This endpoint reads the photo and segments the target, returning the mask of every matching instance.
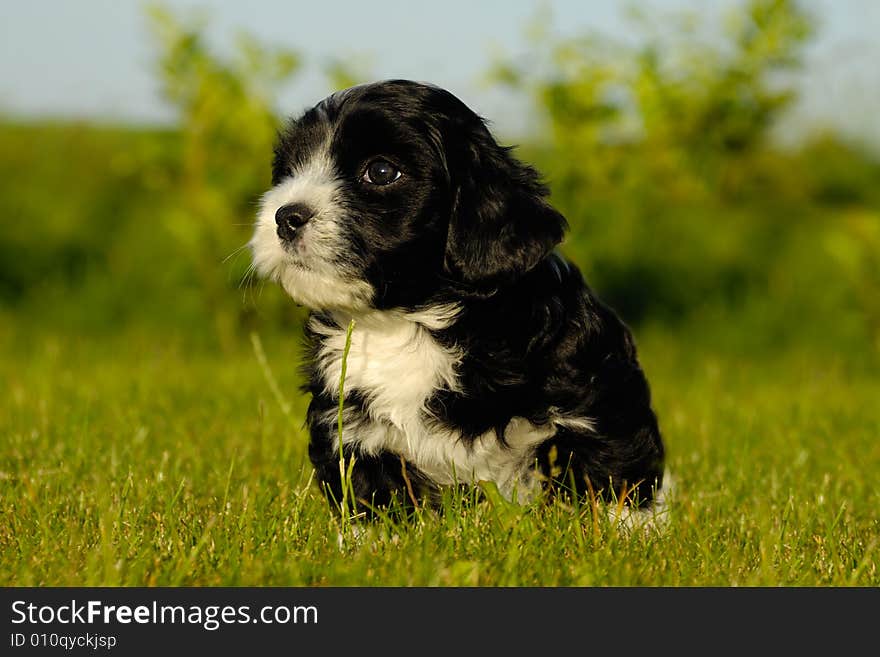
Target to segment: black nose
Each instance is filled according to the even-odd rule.
[[[306,224],[312,217],[314,213],[310,207],[301,203],[295,203],[282,206],[276,211],[275,216],[278,236],[284,239],[289,240],[293,238],[297,229]]]

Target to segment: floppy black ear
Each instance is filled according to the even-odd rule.
[[[534,169],[516,160],[510,153],[510,149],[498,145],[480,119],[472,126],[458,144],[447,144],[448,165],[454,196],[446,247],[445,268],[449,276],[478,291],[494,288],[529,271],[548,254],[562,239],[568,222],[545,201],[548,192]]]

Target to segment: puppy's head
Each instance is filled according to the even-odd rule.
[[[533,169],[520,163],[495,142],[481,119],[450,93],[433,86],[398,80],[360,86],[332,95],[282,129],[273,160],[273,187],[264,195],[251,244],[255,267],[263,275],[277,280],[296,301],[313,309],[343,309],[354,312],[375,309],[419,307],[439,293],[487,294],[534,267],[561,240],[566,221],[545,202],[547,192]]]

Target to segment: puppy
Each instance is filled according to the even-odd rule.
[[[438,500],[443,487],[490,480],[505,497],[524,503],[539,494],[598,498],[644,509],[656,502],[663,483],[664,447],[632,336],[620,319],[590,291],[577,268],[553,250],[563,238],[567,220],[548,204],[538,173],[496,143],[482,119],[449,92],[427,84],[395,80],[359,86],[332,95],[282,129],[274,155],[271,188],[263,197],[250,246],[258,273],[279,283],[294,300],[312,310],[307,324],[310,458],[331,502],[341,500],[337,414],[347,327],[354,318],[344,384],[342,447],[345,459],[355,458],[350,482],[360,508],[367,513],[393,501],[416,504]]]

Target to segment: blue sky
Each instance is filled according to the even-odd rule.
[[[164,4],[182,16],[201,9],[211,18],[209,37],[219,50],[230,49],[237,31],[246,30],[262,41],[289,46],[305,54],[305,71],[281,94],[282,108],[293,113],[323,96],[329,88],[320,68],[332,58],[362,62],[375,78],[400,77],[428,80],[450,89],[478,111],[492,119],[501,134],[521,131],[525,107],[500,92],[490,90],[480,81],[495,52],[523,53],[526,49],[525,27],[542,6],[551,7],[555,32],[573,34],[594,30],[622,38],[629,36],[624,11],[628,3],[618,1],[558,0],[549,3],[530,0],[437,0],[430,2],[395,0],[212,0],[167,0]],[[0,34],[0,110],[16,115],[96,118],[148,123],[170,121],[174,116],[162,100],[151,68],[156,50],[144,20],[143,3],[132,0],[31,0],[5,3]],[[804,4],[819,18],[819,35],[807,52],[807,70],[799,79],[802,101],[789,123],[790,133],[811,125],[831,125],[880,146],[880,0],[806,0]],[[730,0],[654,0],[640,3],[658,14],[687,7],[711,18],[732,5]]]

